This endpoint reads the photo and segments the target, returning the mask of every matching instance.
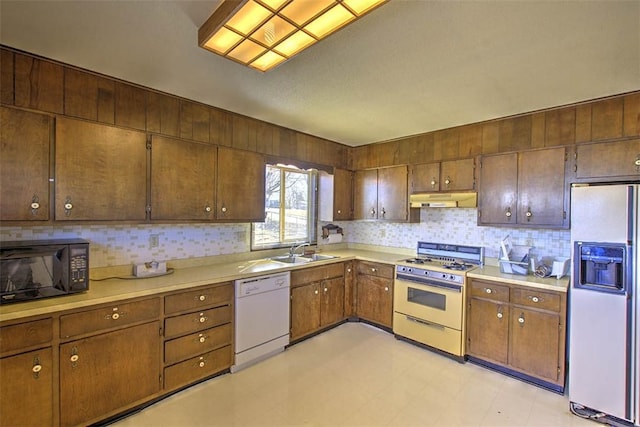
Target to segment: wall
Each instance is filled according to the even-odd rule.
[[[91,242],[91,268],[124,265],[154,260],[160,261],[245,253],[250,250],[250,224],[171,224],[167,225],[92,225],[21,227],[0,227],[0,241],[83,237]],[[414,250],[418,241],[426,241],[485,246],[487,257],[497,257],[500,242],[507,234],[512,237],[514,244],[527,244],[531,241],[539,255],[568,257],[570,253],[570,235],[568,231],[483,227],[476,226],[477,209],[421,209],[421,223],[412,224],[354,221],[336,223],[344,229],[345,243],[375,245]],[[150,235],[158,235],[159,247],[150,247]]]

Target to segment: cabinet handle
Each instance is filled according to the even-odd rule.
[[[73,210],[73,205],[70,197],[68,197],[65,199],[64,206],[65,216],[70,216],[71,212],[72,208]]]
[[[32,198],[31,205],[30,204],[31,210],[31,212],[33,216],[37,215],[37,212],[40,207],[39,200],[37,194],[34,194]]]
[[[447,176],[446,180],[445,178],[445,183],[448,188],[451,182],[451,180],[449,176]]]
[[[522,312],[518,319],[518,321],[522,326],[525,322],[525,320],[524,315]]]
[[[383,219],[386,213],[386,211],[384,207],[383,207],[381,212]]]
[[[319,293],[317,289],[315,290],[314,291],[315,296],[316,295],[320,294]]]
[[[70,359],[69,359],[73,368],[77,367],[77,363],[79,359],[79,357],[77,347],[74,346],[71,350],[71,354]]]
[[[224,213],[228,212],[227,211],[226,205],[225,207],[224,204],[221,208],[221,212]]]
[[[543,300],[543,298],[536,296],[529,296],[528,299],[534,303],[542,302]]]
[[[634,163],[637,172],[640,172],[640,155],[639,153],[634,162]]]
[[[113,307],[112,309],[112,313],[110,314],[105,315],[105,319],[110,320],[118,320],[120,317],[125,315],[127,313],[123,312],[119,312],[119,308],[117,307]]]
[[[326,287],[324,287],[324,291],[325,293],[328,292],[328,288]]]
[[[433,190],[434,189],[435,189],[437,182],[436,178],[434,177],[433,177],[430,183]]]
[[[531,210],[530,206],[525,214],[527,218],[527,221],[530,221],[533,215],[531,211]]]
[[[385,292],[388,292],[389,291],[389,287],[387,286],[384,287]]]
[[[488,294],[492,294],[493,292],[494,291],[490,288],[484,288],[485,292]]]
[[[196,296],[195,299],[199,301],[205,301],[206,299],[206,295],[198,295],[200,296]]]
[[[350,268],[348,268],[347,271],[349,273],[351,273],[352,269]]]
[[[40,363],[39,357],[35,356],[33,360],[32,373],[34,379],[38,379],[39,378],[39,374],[42,369],[42,365]]]
[[[208,318],[205,316],[204,316],[201,314],[198,320],[200,322],[198,323],[203,323],[207,321]]]
[[[206,363],[206,359],[203,357],[201,357],[199,358],[198,367],[202,368],[205,367]]]
[[[373,217],[374,217],[376,212],[375,208],[372,208],[370,212],[372,218]]]
[[[337,209],[337,213],[340,214],[342,213],[342,210],[341,209]]]
[[[497,314],[497,318],[500,319],[504,318],[503,317],[503,313],[502,312],[498,312]]]
[[[205,343],[205,342],[208,337],[203,334],[199,334],[199,338],[196,340],[200,343]]]
[[[512,215],[511,208],[509,207],[507,207],[505,212],[505,216],[508,218],[510,218]]]
[[[206,213],[212,212],[210,211],[212,210],[210,206],[206,205],[204,209]]]
[[[376,268],[371,268],[372,273],[373,272],[376,272]]]
[[[115,314],[111,315],[111,317],[114,321],[115,320],[119,319],[120,315],[119,313],[113,313]]]

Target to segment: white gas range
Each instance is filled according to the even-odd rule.
[[[478,247],[425,242],[417,242],[417,256],[397,263],[394,287],[394,308],[393,331],[398,338],[406,338],[452,356],[462,361],[464,357],[465,323],[464,313],[466,272],[484,264],[484,248]]]

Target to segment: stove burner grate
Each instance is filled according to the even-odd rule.
[[[452,270],[464,271],[472,267],[472,265],[470,264],[455,262],[452,263],[443,265],[444,268]]]

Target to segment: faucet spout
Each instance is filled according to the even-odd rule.
[[[291,247],[290,251],[290,255],[291,257],[295,256],[297,251],[301,248],[305,246],[310,246],[310,243],[306,242],[308,243],[303,243],[296,245],[295,244]]]

